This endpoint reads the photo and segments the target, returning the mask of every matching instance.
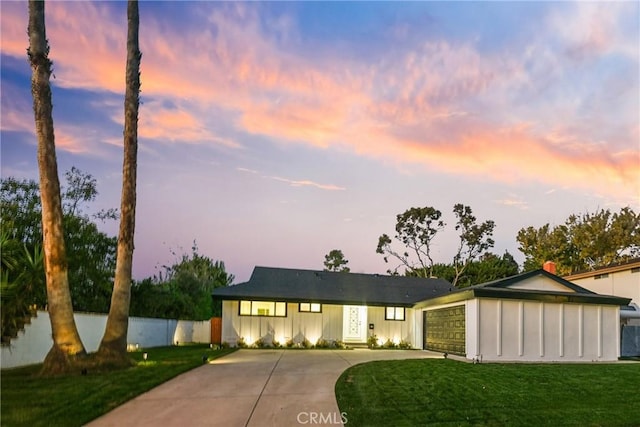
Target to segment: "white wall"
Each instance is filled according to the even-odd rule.
[[[478,312],[479,322],[476,336],[467,336],[467,359],[479,357],[486,361],[613,361],[619,357],[620,338],[619,308],[614,306],[583,304],[562,304],[531,301],[488,299],[478,299]],[[468,342],[473,338],[479,343],[475,347]]]
[[[288,341],[292,340],[297,343],[306,339],[314,345],[319,338],[330,340],[342,340],[342,306],[336,305],[322,304],[322,313],[299,312],[297,303],[287,303],[287,317],[243,316],[239,316],[238,301],[223,301],[222,336],[222,342],[226,342],[233,346],[237,343],[238,338],[242,337],[246,344],[250,345],[260,338],[277,341],[283,345]]]
[[[260,338],[267,340],[274,339],[283,345],[288,341],[301,342],[306,338],[314,345],[319,338],[327,340],[343,340],[343,305],[322,304],[322,313],[299,313],[297,303],[287,303],[287,317],[275,317],[239,316],[238,301],[223,301],[222,341],[235,346],[239,337],[243,338],[246,344],[250,345]],[[374,332],[383,342],[389,339],[398,342],[405,340],[415,345],[414,321],[415,317],[414,310],[407,308],[405,314],[405,321],[390,321],[384,319],[384,307],[368,307],[367,313],[367,324],[374,323]]]
[[[172,345],[177,342],[184,343],[210,343],[210,321],[189,321],[130,317],[127,341],[130,348],[138,347],[143,348]],[[42,362],[52,345],[51,330],[49,315],[47,311],[37,311],[37,317],[32,318],[31,324],[25,325],[25,329],[19,333],[17,338],[11,340],[10,345],[0,347],[0,361],[1,369],[28,365]],[[87,352],[93,352],[97,350],[106,325],[107,314],[75,313],[74,316],[79,333]]]
[[[389,339],[398,345],[401,341],[406,341],[410,343],[412,347],[415,347],[414,320],[414,309],[410,308],[405,308],[405,320],[401,321],[385,320],[385,307],[368,307],[368,324],[374,323],[373,333],[377,336],[379,345],[383,345]]]
[[[633,272],[630,268],[625,270],[608,273],[608,276],[597,279],[593,275],[586,277],[582,277],[574,278],[568,277],[568,280],[580,286],[597,293],[605,295],[610,295],[631,298],[633,303],[640,305],[640,272]]]

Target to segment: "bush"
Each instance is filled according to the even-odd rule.
[[[401,340],[399,344],[398,343],[398,348],[403,349],[412,349],[411,343],[405,340]]]
[[[315,346],[315,348],[324,349],[328,348],[332,348],[333,346],[332,347],[333,342],[332,341],[328,341],[322,338],[319,338],[316,343]]]
[[[373,334],[369,336],[367,340],[367,344],[370,349],[374,349],[379,347],[378,343],[378,339],[376,335],[374,334]]]
[[[382,345],[383,348],[388,349],[394,349],[397,347],[395,343],[390,339],[386,339],[388,340]]]

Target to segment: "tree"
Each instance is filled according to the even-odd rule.
[[[68,279],[74,311],[108,312],[114,274],[115,263],[116,239],[98,230],[96,218],[103,221],[117,218],[114,210],[100,211],[91,216],[85,211],[98,195],[96,179],[74,167],[65,173],[66,183],[61,192],[63,211],[63,228],[68,270]],[[42,251],[42,227],[40,194],[37,182],[32,180],[17,180],[11,176],[0,180],[0,228],[15,247],[22,265],[25,260],[23,254]],[[42,285],[20,290],[25,301],[42,309],[47,304],[43,269],[42,274]],[[8,279],[12,284],[21,268],[9,271]],[[0,256],[4,258],[4,251]]]
[[[456,287],[461,288],[481,284],[515,275],[519,273],[519,266],[511,254],[507,251],[501,257],[489,252],[485,253],[478,259],[470,262],[464,272],[457,280]],[[438,277],[454,283],[456,272],[455,267],[452,262],[451,264],[435,264],[432,271],[434,277]]]
[[[36,133],[38,144],[38,163],[42,212],[42,223],[44,258],[47,294],[52,331],[53,344],[44,361],[42,374],[54,374],[69,371],[72,363],[77,357],[87,354],[78,333],[74,318],[68,282],[68,273],[63,231],[63,218],[55,148],[51,90],[49,82],[52,64],[48,57],[49,48],[46,36],[44,2],[29,0],[29,23],[28,27],[29,43],[28,55],[32,71],[32,92]]]
[[[31,254],[24,244],[21,248],[19,242],[9,237],[8,233],[3,231],[0,236],[0,252],[1,258],[0,288],[1,340],[2,344],[8,344],[35,314],[36,306],[32,301],[35,293],[40,294],[40,289],[44,293],[45,287],[44,282],[45,278],[42,249],[38,245]],[[40,299],[44,300],[43,294]]]
[[[234,276],[226,272],[224,263],[220,261],[214,261],[209,258],[198,253],[197,245],[195,241],[190,255],[184,254],[173,265],[164,267],[164,271],[155,276],[136,283],[132,286],[131,309],[131,314],[137,316],[197,320],[202,320],[221,315],[221,301],[212,301],[212,290],[218,287],[228,286],[234,281]]]
[[[411,208],[401,214],[397,215],[396,234],[394,238],[411,251],[411,255],[406,251],[401,253],[393,250],[391,246],[392,240],[386,233],[379,237],[376,252],[384,255],[385,264],[389,262],[389,255],[401,262],[393,269],[387,270],[391,274],[397,274],[397,269],[404,265],[407,270],[420,277],[430,277],[433,266],[433,260],[431,254],[432,242],[438,232],[444,228],[445,224],[441,217],[441,212],[433,207],[425,207],[421,208]],[[415,255],[415,260],[411,258]]]
[[[121,201],[121,213],[116,264],[116,269],[110,309],[104,334],[98,352],[98,358],[112,361],[120,361],[124,364],[128,363],[127,348],[127,339],[129,308],[130,304],[132,275],[132,263],[134,247],[135,214],[136,202],[137,144],[137,130],[140,84],[140,67],[141,53],[139,49],[139,13],[137,0],[129,0],[127,10],[128,33],[127,40],[126,87],[124,107],[125,113],[124,140],[123,178]]]
[[[640,214],[636,214],[630,207],[624,207],[617,213],[613,213],[608,209],[580,215],[570,215],[564,223],[553,228],[547,223],[539,228],[529,227],[521,229],[518,233],[517,238],[519,249],[525,256],[524,269],[528,271],[540,268],[545,261],[555,261],[558,274],[563,275],[604,266],[640,256]]]
[[[329,252],[329,254],[325,255],[324,268],[325,271],[342,272],[350,273],[350,269],[347,265],[349,261],[345,259],[342,251],[338,249],[334,249]]]
[[[452,284],[456,286],[460,278],[470,263],[487,250],[494,246],[494,241],[491,237],[496,224],[492,220],[488,220],[480,224],[476,224],[476,218],[472,213],[472,209],[468,206],[460,204],[455,204],[453,211],[457,218],[457,222],[454,229],[459,232],[459,243],[457,252],[453,260],[453,264],[455,271],[455,275]]]

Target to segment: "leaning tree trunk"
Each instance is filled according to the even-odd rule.
[[[28,32],[30,44],[28,54],[32,70],[32,91],[36,132],[38,143],[38,162],[42,211],[42,224],[44,257],[49,316],[51,321],[53,345],[44,361],[43,374],[55,374],[67,372],[71,369],[73,360],[78,356],[86,353],[75,324],[68,280],[68,271],[63,232],[63,218],[55,148],[51,92],[49,81],[52,64],[48,57],[49,48],[45,28],[44,2],[29,0],[29,21]]]
[[[116,268],[114,286],[106,328],[97,355],[98,359],[103,363],[127,364],[127,337],[132,275],[132,262],[134,246],[135,213],[136,201],[137,143],[137,130],[140,82],[140,63],[141,55],[138,42],[139,22],[138,2],[129,0],[127,9],[128,25],[126,76],[124,143],[123,178],[121,200],[121,216],[117,252]]]

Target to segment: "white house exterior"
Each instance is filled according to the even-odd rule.
[[[630,325],[640,325],[640,259],[636,258],[627,262],[595,269],[590,271],[573,274],[568,276],[564,276],[565,279],[577,284],[582,287],[597,293],[623,297],[631,299],[631,304],[637,310],[622,310],[622,323]]]
[[[398,344],[402,342],[414,348],[461,355],[470,360],[475,359],[483,361],[566,362],[614,361],[620,356],[620,306],[628,305],[629,299],[594,293],[546,271],[539,270],[460,290],[440,279],[426,279],[257,267],[249,282],[213,291],[215,297],[223,300],[222,340],[234,346],[241,337],[249,346],[259,339],[267,343],[315,343],[320,339],[363,345],[374,333],[380,345],[388,340]]]
[[[528,273],[510,278],[461,291],[446,297],[438,298],[418,304],[424,307],[427,348],[429,348],[429,313],[436,311],[464,313],[464,336],[460,336],[454,343],[458,346],[464,344],[464,350],[444,348],[440,350],[464,355],[469,359],[484,361],[557,362],[616,361],[620,355],[620,340],[619,299],[585,292],[576,286],[566,287],[552,275],[541,270],[537,272]],[[448,318],[456,318],[454,313]]]
[[[415,325],[418,318],[414,305],[433,295],[445,295],[453,290],[452,284],[444,280],[348,273],[256,267],[249,282],[215,290],[214,297],[223,300],[222,341],[234,346],[240,338],[247,344],[251,345],[259,339],[268,343],[275,341],[283,345],[289,342],[296,344],[307,342],[314,344],[320,339],[328,341],[341,341],[347,344],[366,344],[369,337],[375,334],[381,345],[389,340],[397,344],[403,343],[413,348],[420,348],[422,340]]]
[[[303,343],[306,338],[310,344],[315,344],[321,339],[329,341],[341,341],[347,344],[365,344],[370,334],[375,333],[381,346],[388,339],[397,344],[403,341],[408,343],[412,348],[416,347],[414,324],[413,318],[415,309],[406,308],[406,321],[385,320],[385,308],[373,306],[322,304],[321,312],[299,312],[299,303],[286,303],[287,317],[253,316],[241,316],[238,312],[239,301],[223,301],[222,341],[235,346],[241,336],[246,344],[253,344],[259,339],[268,342],[276,342],[284,346],[287,342]],[[368,329],[371,323],[375,329]]]

